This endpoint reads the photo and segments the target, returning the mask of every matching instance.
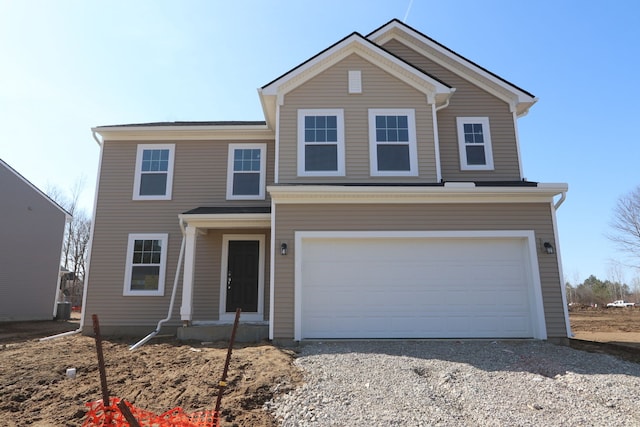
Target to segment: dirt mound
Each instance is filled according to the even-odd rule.
[[[4,426],[81,426],[87,410],[86,403],[102,398],[95,343],[92,337],[77,335],[49,341],[22,340],[16,335],[45,337],[50,332],[60,332],[62,322],[36,322],[37,330],[30,329],[27,321],[16,326],[0,325],[0,418]],[[135,351],[127,350],[132,341],[103,339],[103,349],[110,395],[126,399],[137,407],[159,414],[176,407],[182,407],[186,413],[214,409],[218,390],[217,385],[222,373],[228,344],[224,342],[204,345],[198,342],[178,341],[172,338],[156,338]],[[222,401],[222,426],[277,426],[271,415],[262,409],[263,403],[279,393],[285,392],[297,386],[301,380],[300,372],[292,366],[293,352],[266,344],[252,345],[238,345],[234,348],[228,374],[228,385]],[[67,368],[76,368],[76,378],[67,378]]]

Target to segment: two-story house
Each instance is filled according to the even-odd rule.
[[[241,325],[258,327],[256,336],[279,340],[327,338],[514,338],[565,339],[569,331],[558,244],[556,210],[565,198],[567,184],[540,183],[524,180],[517,130],[518,118],[528,113],[536,97],[395,19],[366,36],[353,33],[259,89],[265,122],[179,122],[94,127],[102,149],[85,312],[99,314],[106,333],[147,333],[162,319],[164,327],[185,338],[198,336],[196,331],[231,322],[237,306],[242,309]]]
[[[50,320],[57,315],[57,303],[61,296],[59,282],[61,268],[60,264],[66,225],[72,219],[69,213],[0,158],[0,323],[19,321]]]

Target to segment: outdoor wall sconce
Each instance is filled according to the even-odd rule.
[[[287,252],[288,248],[287,243],[283,242],[282,244],[281,242],[280,251],[281,255],[287,255]]]
[[[547,254],[554,254],[555,252],[554,247],[548,242],[544,242],[543,245],[544,249]]]

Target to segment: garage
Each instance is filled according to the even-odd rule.
[[[352,338],[546,338],[534,238],[531,231],[468,232],[296,232],[296,313],[295,334],[297,339]]]

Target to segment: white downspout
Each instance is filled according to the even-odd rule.
[[[565,200],[566,198],[566,192],[562,192],[561,194],[561,198],[554,204],[554,208],[556,211]]]
[[[450,102],[450,97],[448,97],[443,105],[436,107],[435,100],[432,104],[432,117],[434,136],[434,151],[436,166],[436,181],[441,183],[442,179],[441,161],[440,154],[440,149],[439,134],[438,125],[437,112],[443,109],[448,107]],[[452,92],[456,91],[452,88]]]
[[[89,249],[87,255],[87,265],[88,267],[85,272],[83,288],[83,295],[81,309],[80,323],[78,329],[71,331],[55,335],[42,338],[38,341],[42,341],[59,338],[76,334],[82,332],[85,322],[86,304],[87,298],[91,255],[94,235],[97,200],[99,187],[99,182],[101,171],[101,165],[103,154],[103,143],[96,135],[96,131],[92,129],[92,135],[94,139],[100,147],[100,152],[97,176],[93,207],[93,217],[91,225],[90,237],[88,245]]]
[[[560,279],[561,291],[561,295],[564,313],[567,337],[571,338],[574,336],[571,328],[567,305],[568,304],[564,279],[564,274],[562,265],[561,250],[560,252],[559,242],[556,212],[558,208],[566,198],[566,192],[562,192],[560,200],[557,203],[553,204],[552,221],[556,251],[556,259],[558,266],[558,271]]]
[[[437,116],[437,109],[434,104],[431,104],[432,108],[432,121],[434,136],[434,151],[436,170],[436,182],[441,182],[442,179],[441,164],[439,134]]]
[[[173,288],[170,300],[167,316],[158,322],[155,330],[153,331],[137,343],[129,347],[129,350],[134,350],[146,343],[148,341],[160,332],[162,324],[170,320],[172,315],[179,278],[186,244],[186,235],[183,222],[181,219],[179,223],[182,234],[182,242],[175,274]]]

